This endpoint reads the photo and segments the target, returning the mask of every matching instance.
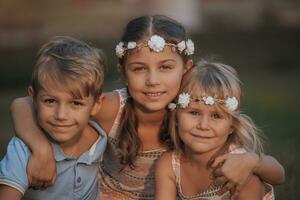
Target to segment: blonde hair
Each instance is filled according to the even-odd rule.
[[[240,103],[241,93],[240,81],[237,72],[230,66],[220,63],[214,63],[205,61],[201,61],[184,76],[179,94],[184,92],[191,94],[192,97],[196,98],[204,94],[207,96],[211,96],[218,99],[225,99],[229,97],[235,97]],[[227,140],[221,149],[212,157],[214,158],[219,155],[228,152],[231,144],[243,147],[250,152],[255,152],[260,155],[262,151],[262,145],[260,137],[260,132],[251,119],[251,118],[244,114],[238,109],[234,111],[229,111],[225,105],[217,104],[215,106],[225,112],[227,116],[232,118],[233,132],[228,136]],[[174,149],[183,153],[184,153],[184,144],[180,139],[176,123],[177,123],[176,115],[178,110],[171,111],[171,115],[169,123],[169,128],[172,140],[174,144]]]
[[[62,87],[73,96],[77,98],[82,98],[82,96],[87,96],[91,95],[96,99],[101,95],[104,78],[104,68],[103,59],[101,54],[101,50],[94,48],[83,42],[74,38],[65,36],[56,36],[51,39],[41,47],[37,55],[37,60],[32,75],[32,82],[31,84],[33,88],[35,96],[40,90],[49,88],[50,87]]]

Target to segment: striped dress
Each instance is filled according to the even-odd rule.
[[[154,165],[156,161],[166,149],[160,149],[148,151],[140,152],[135,163],[135,168],[134,170],[127,166],[123,169],[124,165],[121,165],[117,152],[116,143],[116,137],[117,131],[128,95],[126,89],[117,90],[120,97],[120,108],[113,126],[108,136],[108,142],[106,150],[103,156],[103,160],[100,166],[99,181],[100,179],[100,200],[110,200],[145,199],[154,199],[155,191],[155,184],[154,177],[155,169]]]

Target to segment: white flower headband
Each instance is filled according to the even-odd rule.
[[[177,105],[181,107],[182,108],[187,108],[189,104],[191,101],[203,103],[207,105],[214,105],[214,103],[218,103],[225,104],[228,110],[231,111],[235,111],[238,107],[238,102],[236,98],[234,97],[229,97],[225,100],[221,99],[217,99],[210,96],[204,96],[200,98],[194,99],[192,99],[190,94],[186,93],[181,93],[179,96],[177,104],[173,103],[169,103],[168,107],[170,110],[174,110],[177,106]]]
[[[139,48],[143,46],[147,46],[152,50],[156,52],[160,52],[164,50],[165,45],[170,46],[176,48],[177,48],[180,53],[184,52],[186,56],[187,55],[191,55],[194,54],[194,44],[192,40],[191,39],[185,40],[182,41],[177,44],[170,43],[166,43],[165,39],[160,36],[156,35],[152,35],[146,44],[145,43],[137,44],[136,42],[132,41],[128,42],[126,47],[125,43],[124,45],[124,42],[119,42],[115,49],[116,53],[116,55],[120,58],[122,58],[125,54],[126,51],[129,50],[136,48]]]

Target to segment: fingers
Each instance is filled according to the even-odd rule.
[[[223,176],[222,168],[220,166],[218,169],[217,167],[214,171],[213,169],[213,177],[216,177],[214,178],[218,177]]]
[[[235,184],[231,182],[227,182],[222,188],[220,192],[222,194],[233,189],[234,189],[235,185]]]
[[[225,185],[226,182],[227,184],[228,180],[225,176],[218,176],[220,177],[216,177],[214,181],[214,185],[219,186]]]
[[[214,161],[212,165],[213,168],[217,167],[222,164],[224,163],[228,156],[228,154],[223,154],[225,155],[218,156]]]

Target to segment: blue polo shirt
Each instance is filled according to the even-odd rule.
[[[99,192],[98,177],[98,173],[99,163],[106,146],[107,141],[107,137],[103,129],[99,125],[90,120],[90,124],[100,135],[97,141],[93,144],[89,150],[85,152],[77,159],[65,155],[58,144],[52,143],[54,151],[57,171],[57,179],[54,186],[50,187],[45,190],[34,190],[29,187],[26,168],[31,153],[27,145],[25,145],[18,137],[13,137],[8,145],[7,153],[0,163],[0,183],[14,188],[24,194],[23,199],[38,200],[42,199],[45,200],[58,200],[62,199],[67,200],[93,200],[98,199]]]

